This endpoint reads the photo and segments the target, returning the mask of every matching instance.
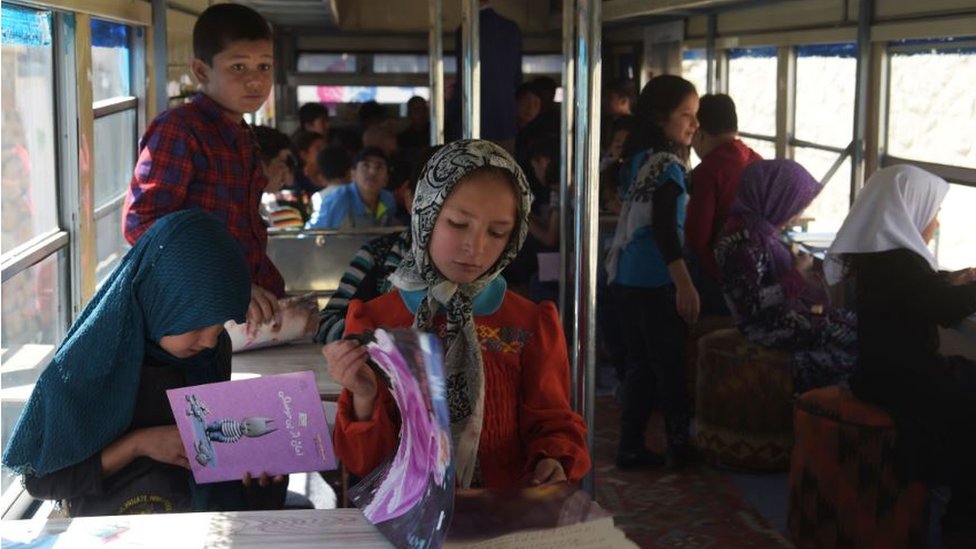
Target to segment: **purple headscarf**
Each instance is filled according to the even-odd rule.
[[[765,243],[770,255],[773,272],[777,275],[782,275],[792,270],[793,262],[789,250],[778,240],[782,225],[804,210],[820,192],[822,187],[806,169],[795,161],[786,159],[753,161],[742,173],[741,181],[729,216],[748,229]]]

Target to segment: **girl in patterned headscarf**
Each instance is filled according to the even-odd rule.
[[[553,303],[535,304],[509,291],[500,273],[520,249],[526,235],[530,196],[524,174],[505,150],[489,141],[463,140],[448,144],[431,158],[421,175],[413,204],[412,247],[392,277],[394,291],[366,303],[352,301],[346,320],[347,335],[379,327],[412,327],[436,333],[444,339],[446,385],[458,482],[461,487],[507,488],[523,482],[577,481],[590,469],[590,459],[585,442],[585,425],[569,404],[569,376],[565,340]],[[340,398],[335,435],[336,453],[353,475],[366,475],[395,450],[398,429],[395,405],[389,391],[379,386],[372,370],[366,365],[366,349],[352,340],[329,343],[323,350],[331,376],[346,388]]]
[[[795,392],[800,393],[820,386],[838,383],[851,374],[856,358],[856,320],[852,311],[831,307],[821,276],[812,270],[813,256],[793,253],[779,238],[783,227],[806,208],[821,191],[821,186],[805,168],[791,160],[758,160],[744,169],[728,221],[716,240],[715,255],[721,273],[723,293],[740,331],[753,342],[793,353],[791,364]]]
[[[244,321],[249,301],[251,280],[240,248],[219,220],[203,210],[184,210],[162,217],[135,244],[79,316],[37,382],[3,454],[3,465],[25,476],[26,489],[36,498],[66,500],[70,516],[104,515],[201,510],[235,510],[264,506],[257,490],[244,490],[238,482],[197,485],[192,479],[187,458],[165,394],[166,389],[227,380],[230,374],[230,341],[222,326],[228,320]],[[267,504],[272,507],[283,503],[285,484],[278,484],[277,498],[269,492]]]

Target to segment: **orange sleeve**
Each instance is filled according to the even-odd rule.
[[[579,481],[591,468],[591,460],[585,438],[587,428],[581,416],[571,409],[569,395],[569,367],[565,337],[554,304],[550,302],[544,302],[538,306],[533,334],[522,354],[522,369],[519,423],[520,436],[526,446],[527,468],[522,474],[529,474],[541,458],[550,457],[560,461],[570,482]]]
[[[381,389],[375,403],[372,417],[363,421],[356,421],[352,408],[352,394],[347,390],[343,390],[339,398],[335,429],[333,434],[336,455],[350,473],[360,477],[367,475],[395,451],[399,426],[397,406],[389,391]],[[361,300],[351,300],[346,317],[345,334],[360,333],[375,327],[375,322],[370,318],[368,309]]]

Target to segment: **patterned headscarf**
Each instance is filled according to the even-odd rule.
[[[791,159],[756,160],[742,172],[741,180],[730,214],[731,223],[741,222],[762,239],[770,253],[771,263],[775,274],[782,275],[793,269],[793,261],[788,249],[779,241],[780,227],[805,209],[821,191],[822,187],[804,167]]]
[[[105,282],[70,329],[47,368],[41,374],[3,454],[3,464],[17,472],[40,476],[77,464],[102,450],[128,430],[147,354],[161,362],[182,368],[189,385],[216,380],[216,351],[204,351],[188,359],[175,358],[158,346],[160,338],[245,318],[250,296],[250,279],[241,249],[218,219],[203,210],[184,210],[162,217],[139,240]]]
[[[527,218],[531,204],[529,186],[521,169],[506,151],[492,142],[480,140],[459,140],[446,145],[432,156],[422,171],[414,198],[412,216],[412,247],[391,278],[392,284],[405,292],[426,289],[427,293],[415,313],[414,327],[428,332],[433,326],[433,318],[442,307],[446,311],[447,333],[445,344],[446,391],[448,400],[458,479],[462,487],[469,487],[476,476],[478,447],[482,428],[484,405],[484,374],[480,344],[473,318],[472,301],[514,258],[524,242],[528,227]],[[517,219],[510,240],[496,263],[481,277],[470,283],[458,284],[445,278],[434,265],[428,252],[434,225],[446,199],[463,178],[477,169],[490,166],[501,168],[511,173],[516,184]]]

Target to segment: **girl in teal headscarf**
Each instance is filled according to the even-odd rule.
[[[202,210],[184,210],[163,217],[144,234],[102,286],[69,331],[52,360],[38,380],[4,452],[2,464],[24,475],[26,488],[36,498],[66,500],[70,516],[178,511],[243,509],[261,499],[257,490],[247,490],[240,482],[195,485],[165,393],[167,389],[230,379],[230,342],[222,327],[227,320],[244,321],[250,297],[250,279],[241,249],[220,221]]]

